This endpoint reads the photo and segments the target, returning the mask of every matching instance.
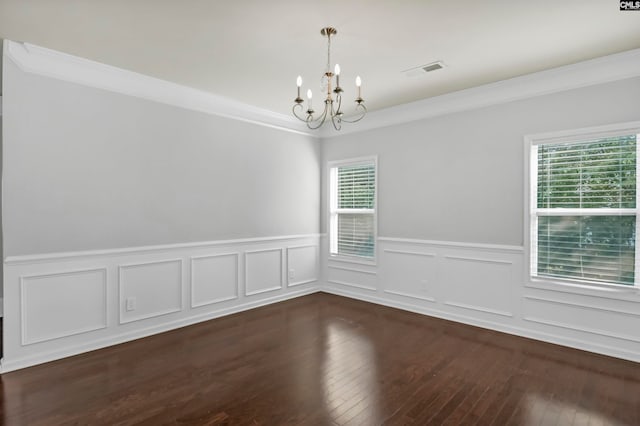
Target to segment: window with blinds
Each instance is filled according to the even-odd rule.
[[[638,222],[637,183],[638,156],[637,133],[576,141],[533,144],[531,148],[531,170],[532,188],[531,209],[531,275],[537,277],[605,284],[636,285],[636,237]]]
[[[330,254],[337,255],[366,258],[370,260],[375,257],[376,202],[376,164],[375,159],[363,159],[345,162],[331,163],[330,170]]]

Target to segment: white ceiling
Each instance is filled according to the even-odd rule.
[[[351,100],[355,94],[354,79],[357,74],[363,78],[363,95],[370,111],[640,47],[640,12],[619,12],[619,0],[350,0],[271,0],[214,1],[210,0],[0,0],[0,37],[35,44],[211,92],[282,114],[289,114],[295,94],[295,79],[299,73],[303,76],[305,93],[308,86],[319,95],[320,79],[326,63],[326,40],[318,33],[323,26],[335,26],[339,32],[332,42],[332,59],[341,65],[345,100]],[[401,71],[436,61],[445,61],[446,69],[408,79]]]

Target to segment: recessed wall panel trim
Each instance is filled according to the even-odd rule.
[[[371,291],[376,291],[376,288],[371,287],[355,283],[332,279],[328,280],[329,283],[337,284],[343,286],[351,287]]]
[[[513,317],[513,314],[509,312],[497,310],[480,306],[471,305],[460,303],[445,301],[444,304],[446,305],[464,309],[493,314],[508,317]]]
[[[562,328],[583,333],[599,335],[610,338],[626,340],[631,342],[640,343],[640,338],[633,336],[602,330],[595,329],[590,327],[583,327],[561,322],[538,318],[530,316],[524,316],[523,321],[532,322],[548,326]]]
[[[287,247],[287,287],[293,287],[318,281],[319,254],[317,245],[310,244],[306,245],[300,245]],[[294,269],[294,278],[291,277],[291,270]],[[311,256],[307,252],[312,252]],[[306,252],[306,258],[304,255]]]
[[[118,267],[119,299],[120,325],[178,312],[182,310],[183,268],[183,259],[166,259],[164,260],[125,264]],[[128,314],[125,308],[126,300],[130,297],[134,297],[137,305],[136,310],[143,312],[136,314]],[[170,276],[170,272],[175,274],[174,278]],[[128,274],[134,275],[127,278]],[[173,272],[171,266],[175,267]]]
[[[492,259],[475,257],[461,256],[453,256],[447,255],[443,258],[450,260],[452,260],[474,262],[484,263],[497,264],[511,265],[514,263],[510,261]]]
[[[430,257],[435,257],[438,256],[434,253],[421,252],[405,250],[388,249],[384,249],[383,252],[388,253],[411,255]]]
[[[551,298],[533,296],[529,295],[525,295],[524,298],[528,300],[557,304],[581,308],[589,310],[596,310],[608,312],[616,314],[628,315],[634,317],[640,317],[640,311],[633,312],[622,309],[614,309],[596,305],[591,303],[573,302]]]
[[[350,267],[333,265],[329,264],[328,267],[330,269],[355,272],[363,274],[373,275],[377,275],[377,271],[375,270],[370,270],[359,268]]]
[[[267,249],[253,250],[245,252],[245,296],[252,296],[264,293],[281,290],[283,287],[283,248],[269,248]]]
[[[400,291],[385,289],[382,291],[389,294],[396,295],[409,298],[414,299],[422,300],[435,303],[436,299],[432,297],[413,294],[411,293]]]
[[[94,269],[81,269],[32,275],[26,275],[19,278],[21,326],[21,345],[29,345],[48,341],[106,328],[108,324],[107,301],[107,268],[96,268]],[[74,294],[70,298],[68,293]]]
[[[222,253],[190,257],[191,275],[190,283],[191,295],[191,307],[194,308],[234,300],[238,298],[239,278],[239,253]],[[229,294],[218,295],[199,300],[198,294],[200,285],[205,285],[208,289],[203,288],[203,292],[208,291],[212,294],[211,286],[218,287],[218,291],[224,284]],[[199,263],[210,263],[208,270],[201,271],[202,275],[209,274],[208,280],[201,283],[197,265]],[[228,265],[220,264],[215,269],[211,263],[221,263],[228,259],[233,259]],[[225,275],[221,269],[222,267],[230,268]]]

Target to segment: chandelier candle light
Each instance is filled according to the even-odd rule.
[[[297,77],[297,97],[294,101],[294,105],[292,109],[295,117],[305,122],[310,129],[317,129],[323,125],[328,116],[330,118],[334,128],[339,131],[343,122],[353,123],[361,120],[366,114],[367,110],[364,104],[364,100],[361,96],[361,80],[360,76],[356,76],[357,97],[355,100],[356,105],[355,109],[358,114],[355,119],[348,120],[343,117],[343,112],[341,109],[343,89],[340,86],[340,66],[336,64],[332,73],[331,66],[330,50],[331,46],[331,36],[336,35],[337,29],[330,27],[326,27],[321,30],[321,34],[327,37],[327,68],[321,79],[324,90],[326,84],[326,97],[324,101],[324,109],[319,116],[314,116],[315,112],[312,106],[312,90],[307,90],[308,103],[306,112],[303,105],[304,100],[300,96],[302,81],[301,75]],[[334,75],[335,77],[335,88],[332,89]],[[303,112],[306,113],[306,116],[300,114]],[[335,101],[333,96],[335,93]]]

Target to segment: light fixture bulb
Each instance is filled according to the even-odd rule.
[[[334,72],[336,76],[340,75],[340,68],[339,64],[336,64],[334,70]]]
[[[301,87],[302,83],[302,79],[301,76],[298,76],[296,81],[297,85],[297,87]]]
[[[362,84],[360,76],[357,76],[356,79],[356,85],[357,87],[361,87],[361,83]]]
[[[308,89],[307,94],[308,99],[312,99],[312,93],[311,89]]]

